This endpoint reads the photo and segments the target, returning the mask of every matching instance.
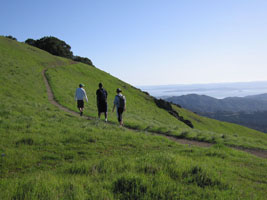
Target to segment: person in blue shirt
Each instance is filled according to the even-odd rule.
[[[123,120],[122,115],[125,110],[126,112],[126,100],[125,96],[122,95],[122,91],[119,87],[116,91],[117,93],[116,97],[115,95],[113,110],[111,111],[114,112],[115,106],[117,110],[117,114],[118,120],[120,124],[120,126],[123,126]]]
[[[83,89],[84,85],[85,84],[79,84],[79,88],[76,89],[75,98],[75,99],[77,102],[77,106],[80,112],[80,116],[84,115],[83,114],[84,106],[84,98],[88,103],[88,97],[87,99],[86,91]]]

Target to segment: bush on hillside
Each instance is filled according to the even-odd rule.
[[[169,112],[169,114],[173,115],[176,118],[184,123],[188,126],[192,128],[194,128],[194,127],[191,121],[185,119],[181,116],[179,116],[179,113],[177,111],[173,110],[171,103],[166,101],[162,99],[158,99],[154,98],[154,100],[156,104],[158,107],[163,109]]]
[[[133,177],[121,177],[114,182],[113,186],[113,190],[114,194],[119,198],[117,199],[135,199],[133,200],[139,199],[143,199],[147,191],[147,186],[144,184],[142,179],[141,178]]]
[[[54,55],[72,59],[73,58],[73,54],[71,50],[71,46],[66,43],[63,41],[55,37],[51,36],[47,37],[44,37],[35,41],[36,40],[30,39],[28,39],[24,42],[26,43],[46,51]]]
[[[92,61],[88,58],[86,57],[74,56],[73,59],[75,61],[84,63],[89,65],[93,65]]]
[[[172,111],[173,110],[171,105],[172,104],[162,99],[155,99],[155,102],[158,107],[164,109],[168,111]]]
[[[72,51],[70,51],[71,48],[72,47],[63,41],[55,37],[51,37],[51,36],[49,37],[44,37],[36,41],[35,45],[39,48],[49,52],[54,55],[63,57],[70,58],[72,59],[73,55]]]
[[[71,59],[75,61],[85,63],[83,64],[93,65],[92,61],[88,58],[86,57],[74,56],[72,51],[71,50],[71,46],[69,45],[65,42],[55,37],[51,36],[47,37],[44,37],[37,40],[32,39],[30,38],[25,41],[25,43],[36,47],[46,51],[54,55],[63,57]]]
[[[25,43],[30,45],[35,46],[36,41],[33,39],[30,38],[26,40]]]
[[[18,40],[14,37],[10,35],[9,36],[5,36],[5,37],[10,39],[13,40],[17,41]]]

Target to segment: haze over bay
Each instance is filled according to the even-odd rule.
[[[189,94],[194,94],[205,95],[220,99],[228,97],[244,97],[244,96],[260,94],[267,93],[267,81],[261,81],[257,82],[251,82],[229,83],[223,83],[201,84],[195,84],[185,85],[181,84],[173,85],[169,85],[147,86],[139,86],[139,88],[150,93],[150,95],[157,97],[166,96],[179,96]]]

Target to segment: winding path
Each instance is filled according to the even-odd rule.
[[[79,116],[80,117],[79,113],[69,109],[63,106],[57,102],[55,100],[54,95],[45,74],[47,70],[48,69],[44,69],[42,72],[42,74],[45,84],[47,91],[48,99],[50,103],[56,106],[60,109],[71,114],[75,116]],[[204,147],[209,147],[213,145],[212,143],[196,141],[197,140],[181,139],[171,135],[167,135],[154,132],[146,131],[152,134],[157,135],[165,136],[165,137],[181,144],[191,145],[195,146]],[[233,146],[231,146],[227,145],[230,147],[239,150],[247,152],[254,155],[258,157],[265,158],[266,160],[267,156],[267,150],[253,149],[241,147]],[[92,120],[97,119],[93,117],[83,116],[83,118]],[[124,127],[127,128],[127,129],[137,131],[128,127]]]

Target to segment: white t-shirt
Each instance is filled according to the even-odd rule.
[[[86,91],[82,88],[78,88],[76,89],[75,100],[83,100],[85,97],[85,99],[88,103],[88,97],[87,99]]]

